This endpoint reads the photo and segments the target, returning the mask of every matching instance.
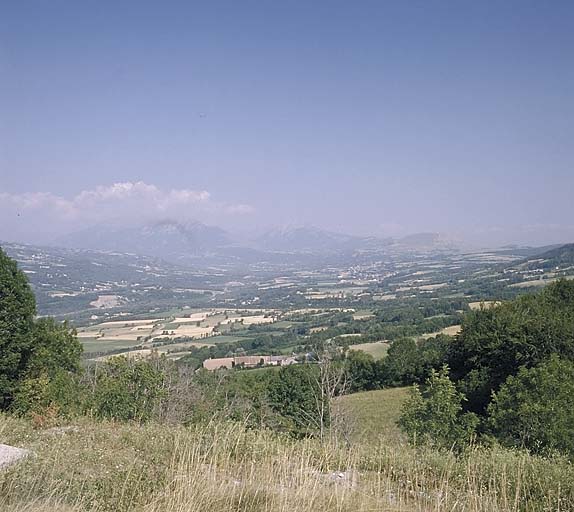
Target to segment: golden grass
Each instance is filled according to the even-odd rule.
[[[79,420],[69,431],[34,431],[26,421],[0,416],[0,441],[26,447],[34,451],[36,455],[0,474],[0,511],[5,512],[137,511],[150,512],[313,512],[438,511],[469,512],[571,510],[574,503],[574,469],[562,459],[548,460],[532,457],[524,453],[495,449],[473,449],[469,454],[458,457],[448,452],[412,448],[398,442],[344,443],[334,437],[322,443],[311,439],[297,441],[265,431],[249,431],[239,424],[221,423],[190,429],[160,425],[143,426]]]

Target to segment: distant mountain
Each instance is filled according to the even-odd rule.
[[[168,220],[139,227],[115,229],[111,226],[101,226],[80,231],[59,239],[55,243],[67,247],[138,254],[158,257],[170,260],[178,259],[184,256],[200,255],[212,251],[230,244],[231,240],[226,232],[221,228],[209,226],[199,223],[191,223],[183,224],[175,221]]]
[[[299,227],[287,227],[274,229],[267,232],[255,240],[254,244],[258,249],[266,251],[283,252],[295,253],[296,252],[327,252],[359,250],[372,246],[375,242],[380,245],[383,245],[383,241],[378,239],[361,237],[333,232],[310,226],[303,226]]]
[[[394,245],[404,249],[415,250],[438,250],[442,249],[447,250],[452,250],[460,247],[460,243],[445,236],[445,235],[438,233],[415,233],[396,240]]]
[[[334,232],[311,226],[285,227],[270,230],[250,241],[237,241],[221,228],[198,223],[183,223],[169,220],[143,226],[127,228],[116,228],[106,225],[80,231],[54,241],[54,245],[73,248],[134,254],[156,257],[179,264],[198,264],[200,259],[205,263],[252,263],[256,261],[269,262],[282,258],[287,262],[305,258],[349,256],[355,257],[380,255],[390,250],[396,253],[416,251],[457,250],[460,246],[442,235],[434,233],[415,234],[396,240],[373,237],[364,237]]]

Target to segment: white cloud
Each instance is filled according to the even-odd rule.
[[[82,191],[70,198],[47,192],[33,192],[14,194],[0,192],[0,217],[13,220],[0,227],[0,237],[9,238],[22,233],[32,234],[37,230],[46,235],[61,233],[72,229],[107,222],[123,225],[153,221],[168,218],[178,220],[197,220],[210,223],[225,222],[227,217],[248,214],[254,212],[250,205],[225,203],[214,201],[208,191],[188,189],[163,189],[153,184],[139,182],[123,182]]]

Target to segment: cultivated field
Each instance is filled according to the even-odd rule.
[[[136,352],[142,354],[154,344],[182,339],[182,343],[172,343],[168,345],[155,347],[160,351],[172,351],[193,346],[199,347],[225,341],[229,342],[233,337],[231,333],[243,331],[252,325],[272,324],[278,321],[279,314],[272,310],[233,310],[215,309],[213,310],[193,311],[188,314],[170,315],[148,319],[137,319],[106,321],[79,329],[78,336],[83,345],[86,353],[102,353],[138,347],[142,350]]]

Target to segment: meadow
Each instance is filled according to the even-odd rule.
[[[357,428],[351,437],[333,435],[322,441],[312,438],[296,440],[280,434],[246,429],[243,424],[214,419],[206,425],[188,427],[153,424],[118,423],[79,418],[70,423],[35,429],[31,421],[0,415],[0,442],[30,449],[34,455],[0,473],[0,509],[4,512],[126,512],[130,511],[161,512],[218,512],[222,510],[240,512],[370,512],[374,511],[431,512],[565,511],[574,509],[574,468],[566,459],[533,457],[525,452],[497,448],[473,447],[458,455],[448,451],[407,445],[394,424],[407,391],[403,388],[356,394],[342,398],[344,414],[350,415]]]

